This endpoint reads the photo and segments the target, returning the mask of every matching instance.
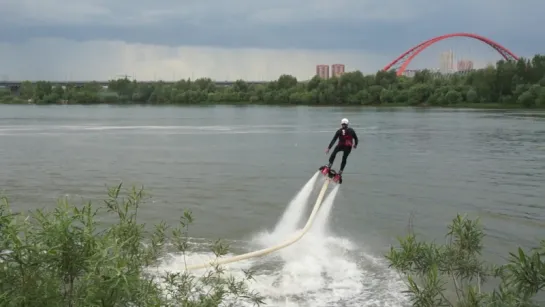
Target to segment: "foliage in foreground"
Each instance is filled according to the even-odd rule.
[[[167,248],[171,243],[181,254],[188,251],[188,229],[193,220],[191,213],[187,210],[180,219],[180,225],[172,229],[162,222],[155,226],[151,233],[146,232],[143,224],[138,222],[137,213],[145,199],[144,191],[131,188],[125,197],[120,196],[122,184],[110,189],[104,207],[96,209],[89,203],[79,207],[71,205],[63,198],[53,211],[36,210],[28,216],[13,213],[9,207],[7,199],[3,198],[0,207],[0,306],[180,306],[207,307],[229,305],[238,307],[243,300],[260,305],[264,298],[248,290],[246,282],[252,278],[250,272],[246,272],[246,277],[239,280],[227,275],[219,266],[215,266],[202,276],[195,276],[188,272],[169,273],[159,278],[146,274],[146,269],[159,264],[161,256],[167,252]],[[98,225],[97,213],[113,215],[116,221],[113,225]],[[218,241],[212,249],[216,257],[224,256],[229,248]],[[161,288],[160,283],[167,289]]]
[[[531,300],[545,288],[545,263],[542,259],[545,255],[545,240],[541,242],[540,247],[536,248],[529,253],[525,253],[520,247],[516,253],[510,253],[509,262],[500,266],[488,265],[481,259],[482,243],[484,233],[479,220],[473,220],[458,215],[448,227],[447,240],[445,244],[426,243],[418,241],[412,232],[404,238],[399,239],[400,247],[392,248],[386,256],[391,266],[407,278],[408,292],[412,302],[413,306],[422,307],[456,306],[473,307],[483,306],[498,307],[517,306],[522,307],[539,306]],[[493,279],[499,280],[499,286],[491,292],[487,293],[480,290],[485,281]]]
[[[107,90],[97,83],[90,83],[82,87],[69,87],[64,89],[49,82],[23,83],[18,97],[10,95],[9,91],[0,92],[0,103],[22,103],[53,104],[57,103],[78,104],[113,103],[160,104],[215,104],[219,103],[236,104],[303,105],[393,105],[462,106],[467,105],[476,106],[494,103],[500,106],[530,107],[545,107],[545,55],[537,55],[530,59],[521,58],[517,61],[498,61],[496,65],[481,69],[463,72],[453,75],[443,75],[426,70],[418,72],[412,77],[397,77],[394,71],[380,71],[372,75],[363,75],[360,71],[348,72],[339,78],[335,77],[324,80],[316,76],[307,82],[302,82],[290,75],[283,75],[277,80],[261,84],[251,84],[240,79],[231,86],[218,86],[209,78],[193,80],[181,80],[175,83],[130,81],[126,78],[110,81]]]

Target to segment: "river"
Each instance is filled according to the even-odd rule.
[[[327,235],[315,235],[298,242],[282,255],[283,260],[268,266],[259,273],[252,287],[269,297],[269,306],[307,306],[359,306],[404,306],[400,292],[403,285],[388,268],[382,256],[396,240],[396,236],[405,234],[412,215],[413,229],[425,238],[443,240],[447,225],[458,212],[480,217],[486,228],[486,257],[497,263],[518,246],[535,247],[545,231],[545,113],[525,111],[334,107],[211,106],[203,107],[91,106],[0,106],[0,191],[8,196],[16,210],[55,206],[57,197],[68,196],[98,201],[106,196],[105,186],[119,183],[143,185],[153,195],[153,202],[140,212],[145,223],[157,223],[162,219],[174,225],[184,209],[192,209],[196,220],[190,234],[197,238],[231,240],[237,252],[256,248],[260,233],[274,228],[293,197],[327,160],[324,151],[343,117],[347,117],[360,138],[361,144],[349,157],[342,184],[327,223]],[[342,158],[340,153],[335,162],[336,168]],[[248,266],[250,262],[232,265]]]

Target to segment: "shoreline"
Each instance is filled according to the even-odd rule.
[[[416,105],[394,103],[388,104],[363,104],[359,105],[353,104],[282,104],[284,103],[271,104],[248,102],[233,103],[229,102],[222,103],[214,102],[190,103],[140,103],[126,102],[106,103],[102,102],[92,103],[66,103],[46,104],[22,102],[10,102],[0,101],[0,106],[71,106],[124,106],[169,107],[205,107],[224,106],[247,107],[251,106],[284,107],[304,107],[329,108],[334,107],[357,108],[365,109],[370,108],[382,109],[391,108],[406,108],[427,110],[444,109],[464,109],[487,110],[526,110],[545,111],[545,106],[524,107],[520,105],[514,104],[488,103],[465,103],[446,105],[428,105],[424,104]]]

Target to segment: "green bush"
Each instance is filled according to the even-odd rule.
[[[6,198],[2,198],[0,211],[0,306],[195,306],[220,306],[230,304],[236,305],[243,300],[259,305],[263,303],[263,297],[249,290],[246,283],[252,278],[251,272],[246,272],[246,277],[239,280],[228,275],[218,266],[214,266],[202,276],[195,276],[188,272],[167,273],[159,278],[146,273],[146,268],[158,265],[162,256],[173,246],[180,253],[188,252],[188,229],[193,220],[192,213],[186,210],[180,220],[180,225],[172,229],[162,222],[155,226],[153,231],[147,232],[143,223],[139,223],[137,216],[139,208],[146,202],[143,189],[129,188],[126,197],[121,197],[121,185],[108,189],[108,197],[104,202],[105,206],[95,209],[90,202],[80,206],[73,206],[65,199],[61,199],[54,211],[36,210],[26,215],[12,213]],[[212,249],[217,258],[229,252],[227,245],[218,240]],[[98,213],[115,217],[115,223],[98,225]]]
[[[545,264],[542,258],[545,254],[545,240],[541,242],[540,247],[533,250],[527,255],[520,247],[516,253],[510,253],[509,262],[504,265],[498,266],[486,264],[481,257],[484,233],[481,225],[478,219],[474,220],[458,215],[448,227],[447,242],[443,244],[420,242],[412,232],[404,238],[399,239],[400,247],[392,248],[386,256],[391,266],[407,278],[408,292],[413,306],[422,307],[457,306],[472,307],[482,306],[497,307],[517,306],[522,307],[539,306],[531,300],[545,287]],[[499,279],[499,287],[488,293],[481,291],[483,283],[490,279]]]

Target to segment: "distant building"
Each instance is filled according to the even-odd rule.
[[[333,64],[332,66],[331,64],[332,72],[332,76],[334,76],[338,77],[345,73],[345,65],[343,64]]]
[[[443,52],[441,53],[440,60],[440,69],[441,73],[449,73],[453,72],[454,68],[454,54],[452,50],[448,50],[450,51]]]
[[[496,67],[496,63],[492,62],[488,61],[490,62],[487,62],[486,68],[494,68]]]
[[[469,60],[459,60],[457,64],[457,70],[460,71],[469,71],[473,69],[473,61]]]
[[[316,75],[323,79],[328,79],[329,77],[329,65],[317,65],[316,68]]]
[[[404,71],[402,75],[408,77],[414,77],[415,75],[419,70],[408,70],[408,69]]]

